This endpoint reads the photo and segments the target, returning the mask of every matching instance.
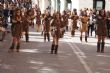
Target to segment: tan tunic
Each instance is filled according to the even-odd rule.
[[[89,18],[84,16],[84,17],[81,18],[82,25],[80,27],[80,31],[83,32],[87,32],[88,30],[88,22]]]

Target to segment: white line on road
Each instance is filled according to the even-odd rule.
[[[85,61],[83,57],[81,57],[81,55],[76,52],[80,52],[84,55],[83,56],[86,55],[79,49],[81,48],[79,48],[73,43],[68,43],[68,40],[70,39],[65,39],[65,40],[72,49],[73,51],[76,55],[84,67],[87,72],[88,73],[93,73],[93,72],[90,68]],[[70,40],[71,42],[71,39]],[[73,46],[74,46],[74,47],[73,48]],[[87,56],[85,56],[85,57],[86,57]]]
[[[110,56],[108,55],[98,55],[96,56],[102,57],[106,57],[110,58]]]
[[[88,73],[94,73],[92,71],[83,58],[82,57],[81,58],[79,54],[75,53],[79,59],[80,61],[83,65],[87,72]],[[76,52],[76,48],[78,51],[78,48],[81,53],[82,51],[74,44],[73,43],[74,47],[73,48],[72,44],[70,44],[73,51]]]

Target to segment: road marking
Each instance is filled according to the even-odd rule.
[[[99,72],[94,72],[97,73],[101,73]]]
[[[83,55],[85,57],[86,57],[84,53],[79,49],[81,48],[79,48],[73,43],[68,43],[68,40],[71,41],[71,39],[68,39],[68,36],[66,40],[65,38],[65,40],[70,47],[71,47],[73,51],[76,55],[84,67],[87,72],[88,73],[93,73],[93,72],[89,66],[88,66],[83,57],[80,56]],[[76,52],[80,52],[80,54],[78,53]],[[73,48],[73,46],[74,46],[74,47]],[[83,54],[81,54],[81,53],[82,53]]]
[[[80,57],[87,58],[83,52],[74,52],[80,55]]]
[[[88,73],[93,73],[89,66],[87,64],[81,56],[80,58],[80,55],[76,53],[75,53],[78,58],[83,65],[84,67],[87,72]],[[74,52],[78,52],[77,51],[79,48],[74,44],[67,43],[69,44],[67,45],[71,45],[70,46]],[[72,46],[73,44],[74,46],[75,47]],[[76,49],[77,49],[77,50],[76,51]]]
[[[110,56],[108,55],[98,55],[96,56],[103,57],[109,57],[110,59]]]

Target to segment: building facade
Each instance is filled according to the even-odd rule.
[[[78,10],[85,8],[89,8],[93,9],[94,8],[99,9],[103,9],[110,10],[110,5],[109,7],[110,3],[110,0],[34,0],[35,3],[38,4],[42,12],[44,12],[45,9],[49,7],[51,8],[51,13],[53,13],[55,11],[60,11],[61,13],[65,10],[68,9],[69,6],[69,9],[73,10],[74,8]]]

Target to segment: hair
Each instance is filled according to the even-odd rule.
[[[68,13],[64,10],[63,13],[64,15]]]
[[[77,15],[77,9],[73,9],[74,15]]]
[[[22,12],[20,8],[16,8],[14,14],[15,18],[17,15],[17,11],[20,11],[20,16],[22,16]]]
[[[35,15],[34,14],[34,10],[33,9],[29,9],[26,11],[26,15],[31,16],[31,15]],[[33,13],[33,14],[30,15],[30,12]]]
[[[25,15],[31,16],[30,15],[29,13],[32,11],[29,9],[27,10]]]
[[[101,16],[103,15],[101,15],[102,11],[104,11],[104,15],[103,16],[106,16],[106,14],[105,10],[102,9],[102,10],[99,10],[99,15]]]
[[[82,16],[87,16],[87,12],[85,10],[82,12]]]
[[[57,19],[57,13],[59,15],[59,19],[61,19],[61,13],[60,12],[56,12],[55,15],[54,19]]]

